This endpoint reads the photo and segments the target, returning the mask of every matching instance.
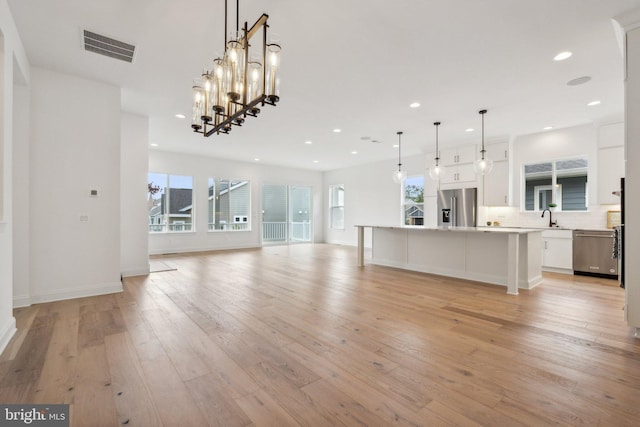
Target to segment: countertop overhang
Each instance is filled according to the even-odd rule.
[[[526,233],[541,232],[546,229],[530,228],[506,227],[432,227],[410,226],[395,226],[373,225],[354,225],[357,227],[378,228],[397,229],[421,231],[461,232],[484,233],[528,234]]]

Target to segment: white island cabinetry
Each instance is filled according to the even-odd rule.
[[[510,229],[506,228],[492,229],[480,227],[457,227],[449,228],[357,226],[362,234],[365,227],[372,227],[372,248],[371,263],[381,265],[507,286],[507,293],[517,294],[519,289],[531,289],[542,281],[540,252],[542,247],[541,229]],[[363,264],[362,247],[359,247],[359,264]]]

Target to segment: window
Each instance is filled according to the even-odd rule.
[[[568,211],[586,211],[588,204],[588,162],[585,157],[566,159],[524,165],[524,205],[526,211],[541,211],[548,208],[550,204],[555,204],[557,210]]]
[[[250,182],[243,180],[217,179],[209,178],[208,183],[208,231],[247,231],[251,230],[250,219]]]
[[[404,193],[403,208],[404,224],[409,225],[424,226],[424,176],[411,176],[406,179],[404,183]]]
[[[344,184],[338,185],[331,185],[329,198],[330,202],[330,227],[333,229],[337,229],[344,230]]]
[[[262,243],[284,243],[311,242],[313,237],[312,222],[312,187],[264,184],[262,188]]]
[[[148,173],[148,185],[149,231],[153,233],[164,232],[184,232],[193,231],[193,177],[189,176],[184,176],[153,173]]]

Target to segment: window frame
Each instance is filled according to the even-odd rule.
[[[333,184],[329,186],[329,228],[333,230],[345,230],[345,199],[346,193],[344,184]],[[342,214],[342,227],[335,227],[335,221],[337,217],[335,212],[340,211]],[[342,200],[340,205],[340,197],[334,197],[334,191],[342,191]]]

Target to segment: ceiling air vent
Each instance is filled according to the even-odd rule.
[[[85,30],[84,31],[84,44],[85,50],[120,60],[131,63],[133,59],[135,48],[133,45],[120,41],[98,34]]]

